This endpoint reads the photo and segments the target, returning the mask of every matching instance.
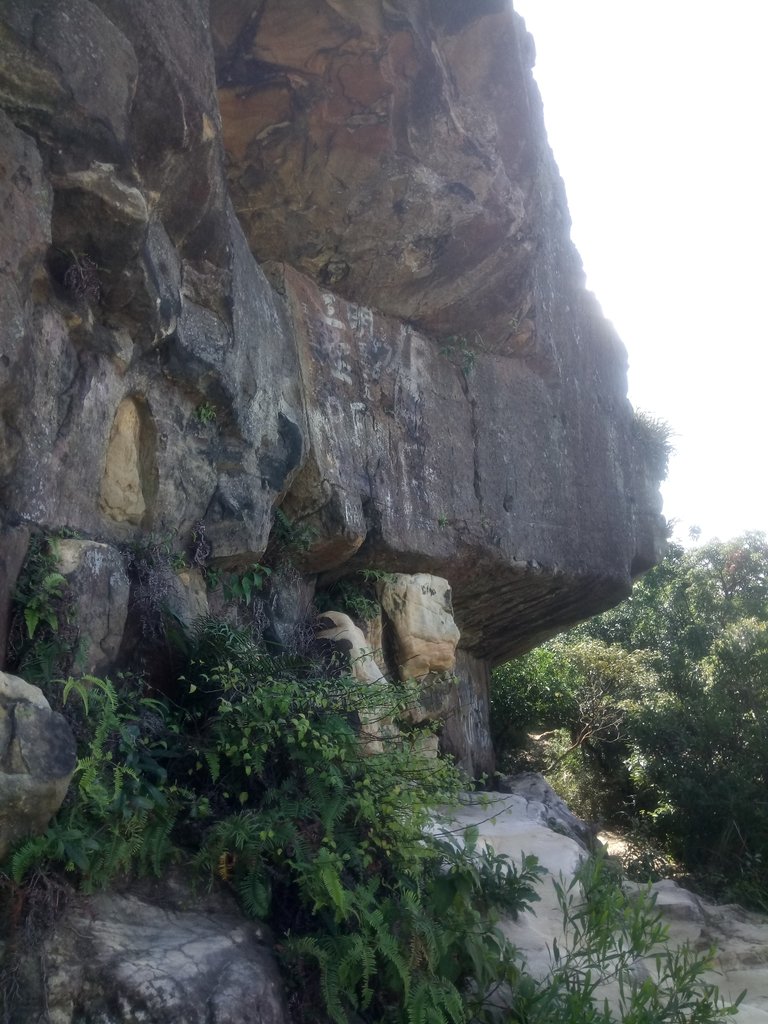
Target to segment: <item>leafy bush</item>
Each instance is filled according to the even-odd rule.
[[[18,886],[31,869],[58,864],[69,872],[76,872],[83,888],[88,891],[104,887],[117,876],[131,872],[161,874],[176,853],[170,835],[182,801],[191,795],[170,781],[164,762],[169,756],[167,708],[158,701],[137,695],[131,688],[119,693],[111,682],[88,676],[78,680],[70,679],[63,689],[64,705],[74,693],[83,705],[75,717],[75,730],[88,736],[81,748],[69,797],[45,834],[26,841],[11,857],[10,878]]]
[[[623,1022],[634,1024],[677,1024],[684,1021],[717,1022],[733,1014],[744,994],[732,1005],[725,1003],[716,986],[704,980],[703,974],[714,967],[715,949],[703,953],[688,946],[669,948],[668,934],[648,890],[626,891],[602,858],[586,860],[570,882],[554,882],[563,920],[563,940],[552,942],[550,974],[538,981],[523,975],[508,1020],[528,1024],[617,1024]]]
[[[83,739],[71,796],[45,835],[25,841],[10,859],[10,884],[18,888],[44,870],[61,867],[89,891],[131,873],[161,873],[176,859],[191,861],[201,882],[224,881],[236,891],[246,912],[269,921],[281,939],[280,952],[296,985],[292,998],[296,1020],[317,1021],[317,1005],[325,1005],[330,1020],[452,1021],[483,1020],[486,988],[517,971],[512,949],[496,925],[501,911],[513,914],[533,901],[538,870],[530,860],[517,870],[487,849],[478,850],[471,834],[463,845],[434,832],[435,806],[454,802],[464,781],[451,763],[422,755],[419,731],[389,744],[381,755],[362,755],[358,723],[374,713],[397,718],[414,696],[409,688],[362,686],[348,676],[301,659],[265,655],[242,632],[207,619],[197,630],[183,683],[188,691],[180,707],[142,695],[140,681],[126,680],[123,687],[90,677],[65,684],[63,705]]]
[[[338,665],[265,653],[249,631],[209,619],[200,622],[183,649],[184,669],[175,683],[175,701],[149,695],[142,679],[72,679],[58,688],[48,679],[48,692],[69,716],[81,743],[74,787],[48,832],[15,849],[1,888],[14,907],[30,900],[43,871],[63,870],[89,891],[129,874],[161,874],[177,859],[194,868],[200,883],[231,885],[246,912],[272,925],[291,988],[296,1023],[317,1021],[321,1005],[329,1021],[371,1024],[476,1024],[610,1021],[595,981],[613,973],[626,987],[621,1019],[659,1024],[695,1012],[702,1021],[721,1019],[727,1011],[701,980],[701,961],[686,953],[664,961],[660,984],[632,985],[619,952],[640,956],[661,938],[653,915],[585,876],[587,910],[575,898],[576,889],[562,889],[563,913],[571,943],[557,952],[550,979],[531,979],[499,925],[501,915],[513,916],[534,903],[540,870],[530,857],[515,868],[468,833],[460,844],[435,824],[435,808],[455,801],[466,782],[449,762],[425,756],[420,730],[383,740],[381,754],[363,755],[360,724],[404,718],[415,691],[406,685],[360,685]],[[711,703],[714,730],[719,706],[729,699],[735,742],[717,747],[722,764],[744,773],[746,748],[762,771],[761,753],[748,718],[765,676],[764,620],[743,613],[758,606],[755,592],[733,589],[738,611],[727,631],[714,628],[716,602],[709,601],[706,657],[684,661],[687,673],[673,685],[662,675],[666,646],[649,653],[582,631],[576,650],[555,644],[532,656],[533,678],[507,671],[494,693],[495,707],[516,708],[520,727],[529,719],[562,729],[561,768],[581,759],[599,779],[620,762],[637,798],[650,791],[643,810],[660,833],[685,835],[685,822],[665,815],[677,797],[662,757],[650,749],[651,735],[666,735],[688,753],[695,786],[713,734],[673,729],[685,700],[695,692]],[[169,570],[167,552],[154,548],[137,560],[135,579],[148,617],[160,614],[158,602]],[[751,846],[740,858],[744,891],[761,892],[763,867]],[[629,638],[640,633],[627,617],[599,627]],[[52,623],[42,614],[30,640],[41,641]],[[738,667],[739,699],[729,698]],[[659,729],[662,714],[669,714],[668,732]],[[736,807],[738,833],[746,820]],[[618,947],[607,938],[618,927]]]

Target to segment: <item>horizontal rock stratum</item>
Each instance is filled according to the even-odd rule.
[[[277,508],[314,538],[297,565],[322,586],[361,568],[433,574],[449,581],[460,638],[460,661],[481,681],[489,666],[618,601],[658,558],[664,530],[654,472],[626,395],[626,352],[590,293],[570,238],[565,193],[545,136],[540,100],[531,73],[533,46],[522,21],[502,0],[263,0],[119,0],[5,0],[0,11],[0,268],[0,560],[10,571],[0,582],[0,612],[5,613],[26,528],[68,529],[112,546],[151,536],[177,538],[182,548],[202,523],[214,566],[248,566],[267,550]]]

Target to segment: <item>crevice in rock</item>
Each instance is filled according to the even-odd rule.
[[[473,449],[473,489],[481,512],[483,503],[481,484],[481,474],[479,450],[479,429],[477,419],[477,399],[471,394],[466,370],[458,370],[462,391],[469,405],[470,415],[470,427]]]

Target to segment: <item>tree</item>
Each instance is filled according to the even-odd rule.
[[[518,734],[534,724],[542,707],[547,706],[549,723],[568,730],[569,740],[552,739],[549,764],[571,799],[582,800],[582,808],[615,820],[622,816],[643,827],[718,892],[768,907],[768,802],[768,543],[763,533],[750,533],[728,542],[716,542],[688,551],[673,545],[664,561],[636,584],[631,599],[494,674],[492,710],[494,717],[503,707],[516,708]],[[491,719],[495,736],[503,736],[504,728]],[[568,754],[568,773],[559,763]]]

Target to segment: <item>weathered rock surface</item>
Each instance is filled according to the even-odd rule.
[[[63,524],[103,541],[127,540],[148,529],[185,537],[195,521],[204,520],[218,557],[247,560],[265,549],[273,506],[302,459],[304,429],[296,357],[278,301],[251,256],[226,195],[210,39],[203,3],[77,3],[9,1],[3,5],[0,82],[3,212],[0,264],[4,269],[0,379],[0,498],[6,521],[28,520],[54,528]]]
[[[499,791],[524,798],[530,806],[543,807],[546,817],[542,819],[552,830],[564,834],[578,842],[587,850],[595,848],[595,830],[586,822],[573,813],[562,798],[558,795],[541,774],[533,772],[527,772],[498,779],[497,786]]]
[[[401,679],[418,679],[431,672],[450,672],[455,666],[455,653],[460,634],[453,619],[451,588],[445,579],[423,573],[410,575],[396,574],[380,583],[377,589],[380,602],[394,635],[398,671]]]
[[[378,1],[308,4],[301,0],[267,0],[254,18],[251,4],[217,3],[212,14],[231,191],[252,248],[260,259],[282,260],[353,301],[446,335],[482,336],[483,344],[510,352],[546,347],[545,320],[534,267],[542,242],[542,227],[555,200],[565,218],[562,187],[541,149],[540,102],[529,75],[534,55],[532,41],[503,0],[468,4],[414,1],[394,5]],[[571,258],[567,274],[580,284],[580,266]]]
[[[23,525],[4,529],[0,528],[0,671],[5,667],[7,649],[9,618],[13,593],[19,573],[26,557],[31,532]]]
[[[447,692],[447,702],[441,734],[441,749],[454,757],[457,763],[473,778],[478,778],[484,774],[491,775],[495,770],[495,756],[489,730],[489,703],[490,671],[488,663],[474,657],[466,651],[458,649],[454,674],[455,683]]]
[[[43,832],[63,801],[75,767],[76,754],[74,737],[66,720],[52,709],[40,689],[15,676],[0,672],[0,860],[6,855],[11,845],[28,835]]]
[[[58,568],[67,581],[67,600],[69,611],[77,625],[79,639],[78,664],[85,673],[99,674],[113,665],[119,651],[127,618],[130,587],[123,560],[119,552],[109,545],[82,540],[67,539],[58,541],[56,545]]]
[[[317,639],[330,643],[348,657],[350,668],[355,678],[362,683],[378,684],[385,679],[384,673],[377,663],[375,653],[370,646],[362,630],[344,613],[332,609],[321,614],[318,623]]]
[[[506,854],[519,864],[522,853],[535,855],[549,873],[538,890],[542,900],[534,905],[535,913],[524,913],[517,921],[505,923],[504,930],[525,958],[530,972],[545,978],[553,966],[551,950],[555,938],[563,949],[562,914],[552,886],[552,879],[570,880],[586,853],[582,844],[569,836],[551,830],[549,822],[554,804],[543,792],[546,802],[537,801],[533,795],[542,789],[528,782],[527,791],[531,796],[490,794],[491,803],[470,803],[455,816],[461,826],[477,825],[481,841],[487,841],[497,852]],[[716,949],[715,968],[704,976],[706,980],[716,985],[727,999],[733,1001],[746,989],[747,995],[735,1018],[740,1024],[764,1024],[768,1016],[768,916],[748,912],[737,906],[713,904],[692,894],[670,879],[652,885],[664,922],[669,930],[669,943],[672,948],[688,943],[697,950]],[[649,956],[648,965],[639,965],[638,970],[653,970],[653,958]],[[606,985],[605,994],[610,1000],[615,996],[615,988]]]
[[[257,924],[245,920],[228,901],[199,894],[179,902],[166,887],[161,902],[134,893],[73,898],[35,959],[24,965],[28,978],[22,1005],[17,1004],[13,1024],[30,1021],[45,1010],[54,1024],[79,1024],[84,1020],[110,1024],[124,1024],[128,1021],[159,1024],[177,1021],[187,1024],[287,1024],[288,1017],[277,968],[263,932]]]
[[[503,2],[344,0],[217,0],[210,12],[205,0],[4,0],[0,19],[0,530],[68,527],[97,542],[115,545],[153,535],[174,538],[181,551],[201,523],[215,564],[243,568],[264,556],[277,507],[314,538],[294,562],[325,584],[364,567],[440,576],[449,582],[465,660],[453,745],[465,762],[491,763],[460,745],[470,736],[487,748],[486,667],[617,601],[658,557],[663,525],[656,488],[626,397],[626,354],[584,283],[580,262],[571,244],[564,192],[546,140],[531,66],[533,49],[522,22]],[[0,635],[12,585],[0,580]],[[284,633],[277,607],[270,611],[272,636]]]

